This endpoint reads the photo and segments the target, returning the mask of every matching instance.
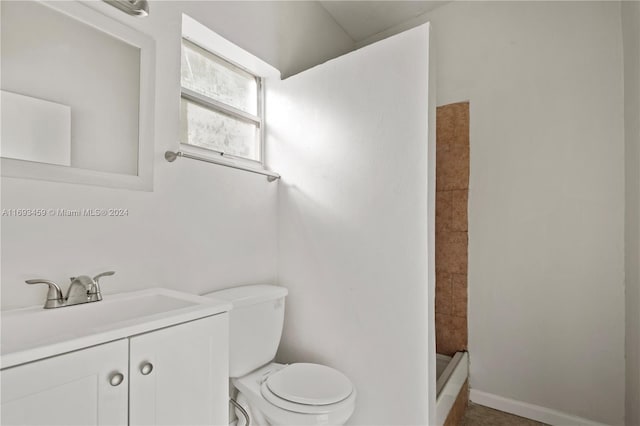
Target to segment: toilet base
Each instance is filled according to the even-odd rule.
[[[244,414],[237,408],[234,409],[237,420],[234,422],[235,426],[272,426],[268,421],[262,414],[259,410],[252,409],[248,402],[246,397],[239,391],[235,401],[244,409],[246,413],[249,417],[249,422],[248,424]]]

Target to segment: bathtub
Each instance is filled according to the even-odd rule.
[[[465,352],[458,352],[451,357],[446,355],[436,354],[436,373],[437,378],[436,385],[436,425],[443,425],[447,418],[451,409],[468,377],[468,354]]]

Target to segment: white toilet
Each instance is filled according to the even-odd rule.
[[[272,362],[275,356],[281,338],[284,320],[284,299],[288,292],[286,288],[267,285],[253,285],[237,287],[206,294],[206,296],[231,302],[234,308],[230,311],[230,375],[233,384],[238,391],[237,402],[250,414],[251,426],[282,425],[343,425],[352,414],[355,406],[356,391],[350,380],[340,372],[329,367],[317,364],[299,363],[285,365]],[[238,426],[245,426],[244,416],[237,410]]]

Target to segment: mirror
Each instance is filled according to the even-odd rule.
[[[1,1],[1,33],[1,138],[2,176],[39,179],[146,190],[152,190],[153,138],[154,43],[149,37],[79,2]]]

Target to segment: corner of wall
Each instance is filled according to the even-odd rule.
[[[626,359],[625,408],[626,425],[640,425],[640,261],[640,108],[640,3],[630,1],[621,3],[621,18],[624,70],[624,79],[625,187],[625,304],[626,309],[625,351]]]

